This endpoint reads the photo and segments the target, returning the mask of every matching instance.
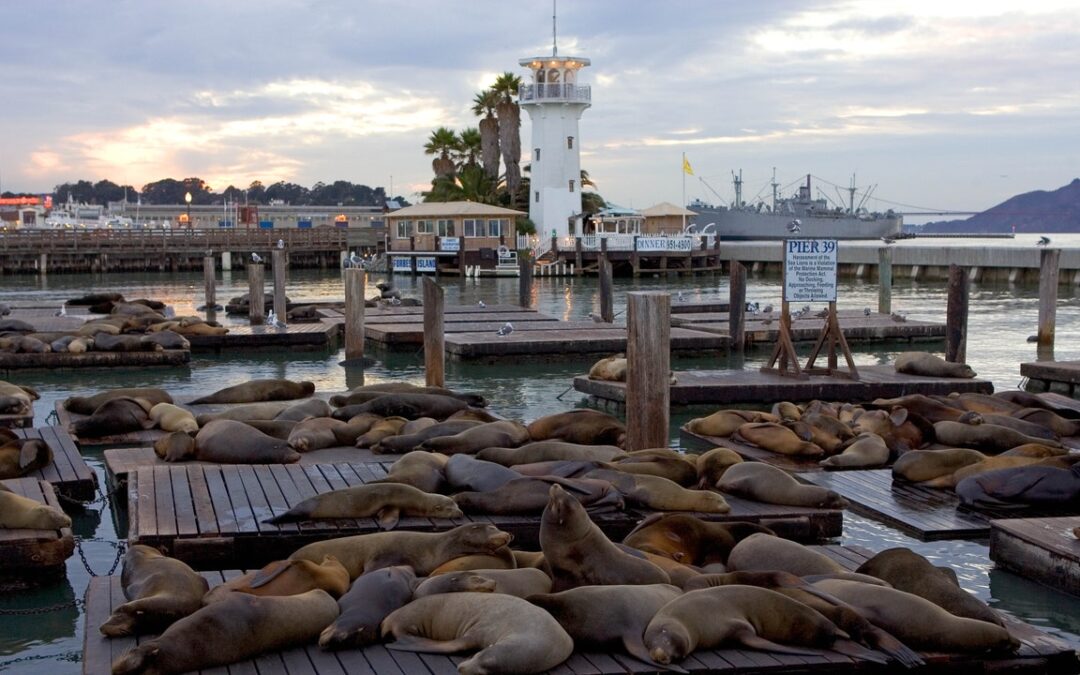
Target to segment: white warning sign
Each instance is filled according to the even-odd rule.
[[[783,299],[790,302],[836,302],[837,251],[837,240],[801,239],[790,239],[784,241],[784,292]]]

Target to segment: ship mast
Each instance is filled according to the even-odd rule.
[[[779,185],[776,181],[776,169],[774,166],[772,169],[772,180],[771,184],[772,190],[772,210],[775,214],[777,207],[777,189]]]
[[[854,215],[855,211],[854,198],[856,190],[855,179],[855,174],[853,173],[850,187],[848,188],[849,196],[849,214]]]
[[[740,169],[738,174],[736,175],[734,171],[732,173],[735,192],[735,208],[740,208],[742,204],[742,185],[743,181],[742,176],[742,170]]]

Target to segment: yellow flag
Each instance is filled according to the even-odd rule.
[[[689,175],[695,175],[690,164],[684,154],[683,159],[683,172]]]

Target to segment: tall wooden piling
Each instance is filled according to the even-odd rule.
[[[207,312],[214,312],[216,307],[216,275],[215,260],[213,255],[208,255],[203,257],[203,265],[205,292],[205,308]]]
[[[345,269],[345,351],[346,360],[360,359],[364,358],[364,345],[365,339],[364,330],[365,294],[366,273],[363,269],[355,268]]]
[[[247,266],[249,289],[249,320],[251,325],[262,325],[264,322],[265,308],[264,289],[264,265],[261,263],[252,263]]]
[[[729,334],[731,342],[731,352],[741,353],[745,346],[745,320],[746,298],[746,268],[741,262],[732,260],[730,264],[729,281]]]
[[[582,241],[582,237],[578,236],[575,239],[575,263],[574,276],[581,276],[583,273],[583,257],[582,252],[583,246]]]
[[[426,276],[422,281],[424,324],[423,340],[424,344],[425,378],[427,386],[444,387],[445,383],[444,289]]]
[[[600,302],[600,316],[603,322],[609,323],[613,323],[614,319],[613,300],[613,290],[612,265],[606,254],[601,254],[598,263]]]
[[[627,437],[624,449],[629,451],[668,446],[670,414],[670,295],[662,292],[634,292],[627,294],[627,360],[626,409]]]
[[[878,297],[878,312],[884,314],[891,314],[892,265],[892,249],[888,247],[883,247],[879,249],[878,278],[879,282]]]
[[[287,266],[286,259],[286,251],[282,249],[276,249],[272,252],[273,292],[273,311],[278,321],[286,322],[287,310],[285,286]]]
[[[533,265],[530,251],[523,250],[518,253],[519,277],[519,305],[524,308],[531,308]]]
[[[966,339],[968,319],[969,287],[969,277],[965,269],[957,265],[950,265],[948,285],[946,328],[946,360],[951,362],[962,363],[966,362]]]
[[[1053,347],[1055,337],[1057,296],[1058,292],[1060,249],[1042,249],[1040,257],[1039,296],[1038,317],[1038,346],[1043,349]]]

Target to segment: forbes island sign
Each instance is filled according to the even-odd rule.
[[[837,244],[836,240],[812,239],[789,239],[784,241],[784,288],[783,299],[790,302],[836,302]]]

